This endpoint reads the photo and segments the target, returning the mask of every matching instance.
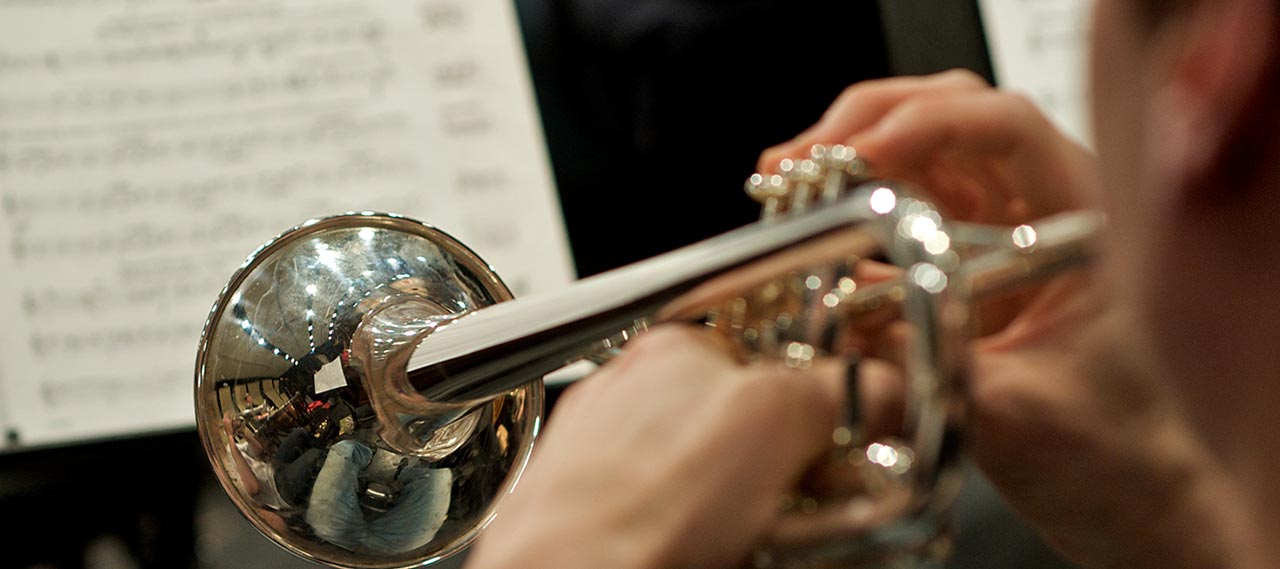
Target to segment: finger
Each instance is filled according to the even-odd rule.
[[[775,361],[755,365],[757,373],[748,387],[759,397],[752,397],[759,405],[750,405],[752,416],[761,419],[753,422],[775,432],[777,437],[759,437],[758,440],[775,439],[766,447],[785,458],[775,463],[787,469],[776,482],[780,491],[799,477],[810,464],[830,447],[833,430],[842,422],[847,400],[845,366],[840,362],[832,359],[818,362],[810,369],[801,370],[785,369]]]
[[[782,158],[801,156],[811,145],[839,142],[875,124],[896,106],[911,98],[985,89],[989,87],[981,77],[967,70],[955,70],[924,77],[903,77],[861,82],[846,89],[827,110],[817,123],[793,139],[768,149],[762,153],[757,167],[760,172],[773,171]]]
[[[557,407],[566,410],[598,405],[614,391],[621,390],[630,393],[638,393],[646,390],[661,389],[672,393],[666,400],[678,397],[677,393],[692,393],[701,388],[700,383],[726,376],[739,365],[734,347],[722,336],[710,330],[688,325],[666,324],[651,329],[627,343],[622,354],[611,360],[594,373],[570,386],[557,402]],[[692,377],[695,381],[682,381],[687,377]],[[645,381],[630,381],[638,377]]]
[[[856,378],[850,378],[856,386],[857,399],[856,403],[859,413],[857,424],[852,426],[861,429],[866,439],[871,441],[886,437],[900,434],[905,410],[906,381],[901,367],[885,360],[874,358],[865,358],[857,365]]]
[[[784,396],[773,394],[770,400],[789,408],[793,418],[778,424],[808,425],[796,431],[789,444],[802,451],[798,462],[801,466],[828,449],[832,441],[833,427],[846,426],[870,440],[900,434],[905,410],[906,382],[902,367],[892,361],[876,358],[862,358],[853,363],[830,358],[808,370],[791,372],[780,383],[790,392]]]
[[[920,96],[895,107],[871,128],[846,138],[879,167],[916,162],[936,156],[943,150],[962,147],[978,154],[1008,154],[1035,143],[1050,124],[1030,100],[1018,94],[993,90],[938,96]]]
[[[893,281],[901,277],[903,270],[896,265],[869,259],[859,259],[852,273],[854,284],[851,290],[841,284],[841,291],[847,296],[840,301],[847,304],[835,309],[840,316],[840,331],[837,337],[838,353],[858,353],[865,357],[874,357],[879,335],[888,324],[900,317],[899,307],[894,303],[880,301],[891,289]]]
[[[871,259],[862,259],[857,262],[855,277],[860,285],[871,284],[898,278],[902,275],[903,271],[901,268],[895,265]]]
[[[1037,290],[1037,296],[1028,303],[1024,304],[1010,323],[993,334],[978,339],[974,344],[975,352],[996,352],[1026,349],[1037,344],[1063,347],[1054,333],[1063,330],[1072,330],[1085,326],[1088,321],[1097,316],[1096,311],[1100,304],[1094,293],[1095,277],[1090,271],[1060,277]]]
[[[1010,215],[1041,214],[1068,208],[1075,197],[1041,187],[1028,188],[1014,177],[1035,175],[1040,180],[1052,180],[1054,175],[1072,164],[1069,153],[1076,150],[1052,125],[1033,103],[1020,95],[997,91],[985,91],[940,97],[919,97],[896,107],[875,126],[845,140],[874,165],[877,175],[925,184],[943,202],[974,210],[974,201],[985,201],[1007,208]],[[931,180],[929,175],[944,171],[949,179]],[[1039,190],[1036,195],[1019,195],[1014,191]],[[973,179],[984,180],[982,188],[970,183]],[[1026,206],[1025,199],[1037,201],[1035,206]]]
[[[607,364],[605,369],[611,369],[617,373],[623,373],[630,368],[645,362],[656,362],[664,367],[722,369],[738,367],[735,348],[725,337],[705,327],[681,324],[664,324],[650,329],[626,344],[623,354]]]

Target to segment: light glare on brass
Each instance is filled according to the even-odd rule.
[[[947,275],[935,266],[928,263],[921,263],[912,268],[911,277],[916,284],[929,293],[937,294],[945,290],[948,284],[948,279]]]
[[[883,187],[874,191],[869,200],[871,209],[877,213],[882,214],[887,214],[895,208],[896,204],[896,195],[891,188]]]
[[[1014,245],[1022,249],[1026,249],[1032,247],[1036,244],[1038,236],[1034,228],[1028,225],[1021,225],[1012,230],[1012,240]]]

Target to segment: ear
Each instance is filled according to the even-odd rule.
[[[1275,113],[1266,99],[1274,84],[1280,35],[1275,3],[1271,0],[1203,0],[1194,3],[1173,27],[1177,30],[1162,36],[1164,63],[1162,85],[1157,88],[1148,124],[1152,126],[1150,147],[1161,154],[1160,161],[1174,178],[1168,181],[1195,191],[1237,161],[1233,158],[1259,122]]]

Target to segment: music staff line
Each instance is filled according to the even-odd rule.
[[[50,50],[23,52],[0,50],[0,77],[12,80],[35,73],[72,73],[108,69],[119,70],[134,66],[178,66],[212,64],[221,61],[237,65],[256,63],[274,63],[305,55],[312,57],[325,52],[348,52],[355,48],[364,51],[379,51],[385,49],[385,27],[375,20],[357,23],[343,22],[327,28],[305,28],[300,26],[245,34],[239,37],[194,37],[166,43],[122,46],[93,49]]]
[[[349,94],[352,90],[362,96],[379,95],[395,77],[395,69],[384,63],[366,68],[345,69],[317,68],[297,70],[281,73],[249,75],[229,81],[220,80],[154,87],[124,86],[105,88],[83,87],[73,90],[27,96],[0,98],[0,123],[17,121],[40,122],[46,117],[56,117],[61,120],[68,115],[86,114],[108,120],[117,115],[140,112],[171,112],[204,107],[220,108],[231,105],[254,104],[261,105],[264,101],[279,100],[305,102],[307,97],[321,96],[332,99],[335,93]]]
[[[40,381],[39,393],[41,401],[49,407],[57,407],[68,404],[82,402],[98,404],[135,395],[142,395],[151,401],[158,394],[171,393],[177,398],[190,389],[174,379],[188,377],[190,370],[168,369],[162,372],[150,373],[143,377],[109,375],[65,377],[47,377]]]
[[[100,258],[105,255],[132,255],[164,253],[218,241],[249,242],[272,234],[281,224],[276,219],[254,218],[229,213],[210,217],[209,222],[176,226],[165,226],[146,223],[126,223],[113,232],[60,235],[43,238],[30,238],[24,235],[15,235],[11,247],[12,255],[19,265],[25,264],[28,259],[54,260],[63,261],[79,258]],[[469,220],[461,224],[475,247],[494,250],[511,248],[519,244],[522,232],[519,227],[506,223],[483,220]]]
[[[149,39],[155,30],[170,30],[182,26],[223,28],[252,27],[279,25],[283,22],[298,24],[317,20],[321,22],[337,20],[346,21],[370,17],[370,12],[361,1],[350,1],[333,3],[309,2],[304,8],[286,7],[278,2],[239,3],[228,5],[212,5],[196,10],[184,9],[172,11],[159,11],[133,12],[108,18],[97,28],[96,39],[104,41],[138,39]]]
[[[239,237],[247,231],[257,235],[267,234],[273,230],[248,222],[245,215],[227,213],[225,219],[218,219],[215,223],[163,227],[145,223],[124,224],[114,231],[77,234],[63,231],[50,235],[39,235],[15,226],[11,246],[14,259],[21,263],[30,258],[56,257],[61,259],[153,251],[183,244],[201,244]],[[254,191],[251,198],[265,203],[285,199],[293,192],[305,191],[322,186],[351,189],[358,187],[355,182],[366,182],[382,178],[393,180],[402,179],[410,172],[417,172],[418,164],[407,156],[397,160],[393,157],[380,160],[360,161],[323,170],[311,169],[285,173],[279,177],[262,179],[263,183],[238,187]],[[110,202],[118,196],[107,196],[106,201],[94,202],[86,198],[79,208],[88,215],[93,203],[108,203],[126,212],[132,204],[141,204],[137,194],[119,195],[120,202]],[[38,219],[38,213],[67,213],[67,210],[56,207],[45,210],[21,210],[23,203],[14,201],[12,206],[25,214],[8,216],[11,221]],[[192,196],[200,185],[189,186],[187,193],[177,195]],[[223,193],[216,199],[223,204],[232,199]],[[10,201],[7,197],[5,203],[8,208]]]
[[[211,222],[201,224],[177,226],[163,226],[146,223],[134,223],[126,224],[109,233],[66,234],[51,238],[29,238],[25,236],[16,236],[11,246],[15,260],[21,264],[28,259],[63,260],[110,255],[147,253],[171,250],[175,247],[193,246],[219,239],[244,239],[269,234],[273,230],[260,220],[229,214],[213,217]]]
[[[406,159],[384,161],[381,166],[356,162],[345,168],[341,165],[328,169],[310,164],[300,163],[258,171],[221,175],[212,178],[151,183],[120,179],[105,183],[100,190],[47,190],[24,192],[17,188],[0,198],[0,210],[12,219],[25,218],[54,213],[65,214],[103,215],[128,212],[139,206],[171,207],[181,211],[202,210],[228,200],[253,199],[287,200],[300,191],[322,191],[334,188],[350,188],[354,182],[369,182],[385,179],[393,180],[417,167]],[[453,176],[454,194],[463,197],[502,197],[511,187],[508,172],[498,169],[458,169]]]
[[[214,111],[165,116],[155,116],[96,123],[84,123],[23,128],[0,128],[0,145],[14,139],[33,138],[70,138],[88,135],[118,135],[132,132],[159,129],[200,128],[225,128],[236,123],[263,121],[281,121],[314,119],[318,115],[336,116],[361,107],[360,98],[353,97],[262,106],[241,110]]]
[[[452,2],[441,2],[437,3],[428,3],[423,6],[420,13],[423,25],[426,29],[438,31],[463,28],[468,24],[467,11],[456,3]]]
[[[99,215],[115,213],[126,213],[144,205],[153,208],[167,206],[186,212],[198,211],[220,203],[234,203],[242,200],[267,201],[288,200],[303,192],[349,189],[357,182],[370,182],[382,179],[395,179],[418,172],[418,164],[408,156],[374,156],[360,152],[339,158],[334,163],[298,162],[288,165],[235,174],[214,175],[210,178],[151,183],[124,179],[112,181],[101,192],[62,191],[52,192],[42,191],[22,192],[21,188],[13,188],[0,202],[6,214],[14,218],[38,216],[44,214],[72,214]]]
[[[194,325],[188,323],[176,324],[175,323],[132,327],[114,327],[83,330],[33,331],[29,338],[32,355],[41,358],[52,356],[73,357],[86,354],[103,352],[114,353],[121,351],[157,345],[178,344],[190,344],[198,337],[200,329],[199,322]]]
[[[0,145],[0,174],[31,175],[103,168],[136,168],[182,161],[207,161],[222,166],[248,162],[266,153],[303,151],[310,152],[334,151],[386,144],[393,145],[410,134],[407,117],[397,111],[361,117],[348,114],[350,107],[335,106],[335,110],[318,109],[280,125],[256,124],[241,127],[235,119],[199,121],[182,125],[205,128],[206,132],[148,131],[116,133],[110,141],[74,145],[58,140],[46,143],[33,142],[8,148]]]
[[[224,267],[218,267],[216,271],[212,269],[202,271],[197,275],[166,275],[167,280],[157,279],[123,288],[90,286],[86,288],[44,288],[23,290],[21,294],[21,310],[25,316],[35,318],[50,318],[70,315],[80,317],[86,314],[96,314],[108,310],[127,310],[134,313],[139,308],[181,304],[194,301],[207,302],[210,295],[209,282],[216,282],[218,271],[226,272]]]
[[[119,131],[192,126],[224,126],[229,122],[243,121],[295,119],[296,115],[330,113],[339,110],[359,108],[368,104],[367,98],[355,95],[338,99],[294,101],[240,110],[225,110],[213,112],[189,112],[177,115],[110,120],[102,122],[19,128],[0,122],[0,144],[16,138],[57,137],[88,133],[115,133]],[[493,124],[481,101],[472,96],[460,100],[443,103],[438,112],[448,135],[465,135],[487,131]],[[459,77],[453,69],[441,70],[440,80],[446,82]],[[457,62],[448,62],[446,66],[464,65]],[[474,77],[475,72],[466,72],[466,77]]]

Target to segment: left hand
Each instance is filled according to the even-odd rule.
[[[469,569],[513,567],[584,568],[625,568],[727,566],[740,562],[776,516],[778,497],[793,485],[828,446],[844,398],[841,365],[819,364],[806,371],[787,370],[775,362],[745,366],[734,359],[730,347],[712,332],[680,326],[658,327],[628,344],[626,353],[563,395],[517,491],[506,498],[494,523],[470,554]]]

